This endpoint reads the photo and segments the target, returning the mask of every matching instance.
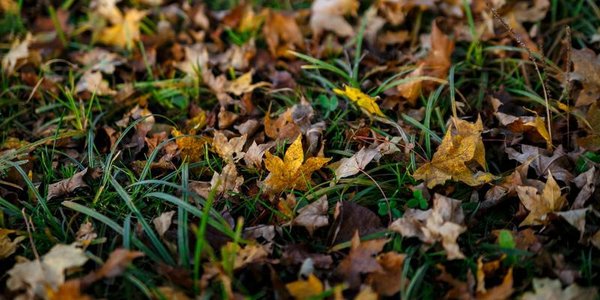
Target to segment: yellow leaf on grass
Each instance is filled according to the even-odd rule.
[[[551,212],[556,212],[563,208],[566,202],[565,197],[561,193],[560,188],[550,172],[549,170],[548,174],[548,178],[544,188],[540,195],[535,187],[527,186],[520,186],[516,187],[519,198],[521,202],[530,212],[528,216],[521,222],[520,226],[533,225],[541,225],[545,224],[547,220],[546,215]]]
[[[552,141],[550,137],[550,135],[546,127],[546,125],[545,120],[536,115],[534,121],[528,122],[523,125],[527,126],[534,127],[539,134],[539,135],[543,137],[546,142],[548,150],[552,148]]]
[[[474,172],[470,167],[470,165],[485,167],[485,149],[481,138],[481,134],[484,129],[480,118],[473,124],[463,120],[453,118],[454,129],[448,129],[441,144],[433,156],[431,162],[422,165],[413,175],[416,180],[425,180],[429,188],[442,184],[449,180],[461,181],[471,186],[477,186],[495,179],[492,174],[480,171]]]
[[[336,94],[345,96],[358,105],[362,109],[366,111],[371,114],[383,117],[385,116],[376,103],[376,98],[370,96],[364,93],[359,89],[347,86],[344,86],[345,90],[335,89],[333,90]]]
[[[186,159],[190,162],[195,162],[199,161],[201,157],[204,153],[204,146],[208,143],[208,139],[204,137],[188,136],[181,136],[185,134],[175,129],[173,129],[172,133],[174,137],[179,137],[175,141],[180,151],[182,159]]]
[[[316,157],[312,157],[304,161],[304,157],[302,145],[301,136],[299,136],[291,145],[286,152],[283,160],[267,152],[265,160],[265,167],[271,172],[264,181],[263,185],[266,191],[270,193],[277,193],[287,189],[307,190],[311,175],[315,171],[322,168],[332,158]]]
[[[310,274],[307,280],[300,280],[290,283],[286,284],[286,287],[291,295],[296,299],[308,299],[308,298],[320,295],[324,290],[324,286],[322,282],[314,275]]]
[[[121,18],[120,22],[116,22],[111,26],[101,31],[100,42],[105,44],[112,45],[122,48],[130,48],[133,46],[133,42],[140,40],[140,22],[146,16],[146,12],[134,9],[126,11],[125,16]]]

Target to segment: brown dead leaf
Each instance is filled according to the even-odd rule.
[[[231,192],[235,193],[239,193],[241,189],[239,189],[244,182],[244,177],[238,174],[236,167],[234,163],[230,162],[223,168],[221,173],[214,173],[210,183],[211,189],[216,189],[217,193],[224,195],[224,197],[228,198]]]
[[[523,300],[545,300],[549,299],[566,300],[591,300],[596,299],[598,292],[597,287],[584,288],[579,286],[576,284],[572,284],[563,289],[560,281],[547,278],[534,278],[532,283],[533,287],[533,291],[527,292],[522,295],[520,299]]]
[[[597,102],[594,102],[588,109],[585,120],[579,120],[580,126],[582,128],[589,134],[583,137],[578,137],[576,141],[579,146],[587,150],[592,151],[596,151],[600,150],[600,109],[598,106]],[[599,84],[598,92],[600,92],[600,82]],[[598,75],[599,79],[600,81],[600,75]]]
[[[293,225],[302,226],[306,228],[311,236],[315,229],[326,226],[329,224],[327,215],[328,211],[328,204],[327,197],[328,196],[324,195],[316,201],[298,210],[298,216],[295,217],[292,223]]]
[[[244,156],[244,161],[247,167],[253,167],[251,168],[261,169],[262,165],[263,157],[266,151],[275,146],[275,142],[270,142],[263,144],[257,145],[255,140],[253,144],[249,147]]]
[[[456,241],[459,235],[466,231],[466,227],[462,225],[464,218],[464,214],[460,205],[460,200],[452,199],[436,193],[433,200],[433,208],[426,211],[412,209],[408,209],[402,218],[396,220],[390,224],[389,229],[398,232],[406,237],[417,237],[426,244],[432,245],[436,242],[441,242],[447,253],[448,260],[457,259],[462,259],[464,256],[459,247]]]
[[[575,106],[584,106],[595,103],[599,99],[600,91],[600,55],[596,55],[593,50],[586,48],[578,50],[576,49],[572,50],[571,59],[572,60],[574,71],[567,74],[567,78],[572,81],[577,81],[581,83],[583,88],[579,93],[576,101]]]
[[[367,274],[375,272],[384,272],[383,268],[381,267],[376,258],[376,255],[382,251],[384,246],[389,241],[386,239],[380,239],[361,241],[357,230],[351,242],[351,249],[349,255],[344,258],[337,267],[336,272],[340,277],[344,278],[351,288],[355,289],[359,287],[361,283],[361,274]]]
[[[92,223],[88,221],[88,222],[83,223],[81,224],[79,229],[76,234],[76,240],[85,244],[87,243],[88,244],[93,240],[97,238],[97,234],[94,229],[94,227]]]
[[[103,79],[101,72],[97,71],[86,71],[83,75],[79,80],[76,86],[75,91],[76,93],[80,93],[86,91],[92,94],[100,96],[112,95],[116,95],[117,92],[111,89],[107,81]]]
[[[172,219],[176,212],[176,211],[172,210],[174,211],[163,212],[160,216],[153,219],[152,222],[160,238],[161,237],[162,238],[165,233],[169,228],[172,222]]]
[[[441,144],[433,156],[431,162],[425,164],[415,171],[413,177],[418,180],[425,180],[429,189],[437,185],[443,184],[450,179],[463,182],[471,186],[477,186],[489,182],[495,178],[492,174],[478,171],[475,174],[470,167],[471,164],[484,168],[485,166],[485,150],[481,135],[483,127],[480,117],[474,125],[464,120],[453,118],[454,129],[448,129]]]
[[[9,76],[13,74],[20,66],[24,64],[29,56],[29,48],[34,39],[29,32],[23,41],[16,39],[13,43],[8,53],[2,57],[2,68],[5,73]]]
[[[336,179],[340,179],[346,177],[352,176],[357,174],[361,171],[379,154],[379,150],[376,148],[368,148],[363,147],[359,151],[349,158],[345,158],[341,159],[339,164],[335,171]]]
[[[78,189],[83,188],[87,188],[89,187],[84,180],[85,178],[94,175],[92,174],[98,172],[93,169],[85,168],[85,169],[75,174],[70,178],[66,179],[60,181],[49,185],[48,188],[47,200],[50,200],[54,198],[63,196],[71,193]]]
[[[596,190],[596,185],[600,185],[600,175],[595,166],[587,171],[578,175],[578,176],[573,179],[573,181],[580,190],[572,204],[571,209],[580,209],[584,207],[586,202],[590,199]]]
[[[520,186],[515,188],[521,202],[529,211],[529,215],[521,222],[519,226],[534,225],[544,225],[547,221],[547,213],[556,212],[563,208],[566,203],[566,199],[561,193],[560,188],[549,171],[547,183],[546,184],[541,194],[539,194],[536,188],[529,186]]]
[[[304,45],[304,37],[293,15],[269,10],[266,15],[265,23],[263,27],[262,31],[271,54],[276,57],[289,55],[286,51],[291,50],[302,49]]]
[[[234,163],[242,159],[245,154],[242,150],[246,142],[247,136],[242,134],[242,136],[228,139],[222,132],[218,131],[214,134],[212,145],[216,153],[228,163]]]
[[[114,250],[101,268],[94,273],[97,278],[112,278],[121,275],[126,269],[129,264],[135,259],[144,256],[145,254],[141,252],[137,251],[131,251],[127,249],[119,248]]]
[[[180,151],[181,159],[186,159],[190,162],[195,162],[199,161],[204,154],[204,147],[210,142],[206,137],[188,136],[184,136],[184,134],[176,129],[173,129],[172,133],[174,137],[178,137],[175,141]]]
[[[295,139],[300,135],[301,131],[298,125],[294,123],[293,116],[293,109],[289,107],[283,114],[279,115],[277,119],[273,121],[270,116],[270,111],[267,111],[264,120],[265,134],[269,137],[276,140],[281,139],[286,139],[290,140]]]
[[[208,67],[209,57],[208,52],[204,44],[196,43],[196,44],[189,46],[184,47],[185,55],[185,60],[174,64],[175,67],[186,74],[189,77],[194,78],[198,78],[200,74],[209,74],[204,72],[206,72]]]
[[[332,158],[316,157],[312,157],[305,160],[302,147],[302,137],[300,136],[290,145],[285,154],[283,160],[267,152],[265,160],[265,166],[270,173],[261,184],[267,192],[273,194],[281,192],[287,189],[291,189],[306,190],[312,181],[310,177],[314,171],[322,168]]]
[[[376,293],[383,296],[392,296],[399,292],[402,288],[401,282],[402,281],[404,261],[407,255],[394,252],[387,252],[378,256],[377,260],[382,269],[368,275],[366,282],[370,284]],[[408,285],[408,279],[404,282]]]
[[[334,215],[334,221],[330,229],[328,236],[329,244],[334,244],[349,241],[358,230],[360,236],[362,236],[381,231],[382,229],[381,221],[379,217],[369,209],[351,201],[341,201],[336,204]]]
[[[529,166],[535,170],[538,176],[546,176],[550,170],[555,179],[565,182],[569,182],[574,176],[567,170],[571,169],[571,164],[561,144],[552,151],[548,151],[544,149],[533,146],[522,144],[521,147],[521,153],[514,149],[509,147],[504,150],[508,155],[510,159],[513,159],[521,163],[529,163]]]

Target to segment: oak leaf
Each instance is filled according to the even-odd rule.
[[[304,156],[302,146],[301,136],[299,136],[291,145],[286,152],[283,160],[267,152],[265,160],[265,166],[270,172],[262,184],[266,191],[273,194],[288,189],[306,190],[311,182],[311,174],[315,171],[322,168],[332,158],[316,157],[312,157],[304,161]]]
[[[489,173],[478,171],[474,173],[470,166],[473,165],[481,167],[485,167],[485,150],[481,135],[483,127],[480,117],[474,125],[464,120],[453,118],[454,129],[448,129],[441,143],[430,162],[417,169],[413,175],[416,180],[425,180],[429,189],[437,185],[443,184],[450,179],[463,182],[471,186],[477,186],[489,182],[494,179],[493,175]]]
[[[566,202],[565,196],[561,195],[560,187],[554,179],[551,172],[549,171],[547,180],[544,189],[540,195],[535,187],[527,186],[519,186],[515,188],[521,202],[529,211],[529,215],[523,220],[519,226],[534,225],[544,225],[547,221],[547,214],[553,212],[557,212],[565,206]]]
[[[361,108],[370,114],[378,116],[385,117],[385,116],[379,107],[376,103],[376,98],[370,96],[364,93],[360,89],[347,86],[345,86],[343,91],[339,89],[335,89],[333,90],[336,94],[345,96]]]

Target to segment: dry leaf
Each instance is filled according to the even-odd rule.
[[[583,288],[576,284],[572,284],[563,289],[560,281],[547,278],[534,278],[532,283],[533,287],[533,292],[527,292],[522,295],[520,299],[523,300],[550,300],[548,299],[557,300],[591,300],[596,299],[598,292],[597,287]]]
[[[582,128],[588,133],[587,136],[577,138],[577,144],[583,148],[590,151],[596,151],[600,150],[600,109],[598,106],[597,102],[593,101],[595,102],[589,107],[584,121],[579,120],[580,126]],[[598,92],[600,92],[600,82],[599,85]]]
[[[216,172],[214,173],[210,183],[212,189],[216,189],[218,194],[223,194],[227,198],[229,197],[229,193],[240,193],[239,187],[244,183],[244,179],[241,175],[239,176],[234,163],[230,162],[223,168],[220,174]]]
[[[49,287],[46,292],[46,300],[89,300],[95,299],[88,295],[82,293],[81,288],[81,282],[78,280],[70,280],[60,285],[56,291]]]
[[[181,290],[168,286],[162,286],[157,288],[156,293],[163,297],[165,298],[163,299],[175,300],[191,300],[191,298],[187,296],[185,292]],[[162,299],[163,298],[156,298],[158,299]]]
[[[379,153],[379,149],[367,148],[363,147],[356,153],[352,157],[348,158],[343,158],[340,162],[339,166],[335,170],[336,179],[340,179],[346,177],[352,176],[357,174],[365,168]]]
[[[344,15],[350,14],[355,15],[359,6],[359,2],[355,0],[317,0],[312,3],[311,10],[310,26],[314,37],[318,37],[326,30],[332,31],[339,36],[344,37],[352,36],[354,34],[354,30],[350,24],[344,19]]]
[[[272,55],[276,57],[286,55],[288,50],[296,50],[297,48],[302,48],[304,43],[304,38],[300,29],[295,19],[292,15],[282,13],[269,10],[262,30],[265,40]]]
[[[563,208],[566,203],[566,199],[561,193],[560,188],[549,171],[547,181],[541,195],[536,188],[529,186],[523,186],[515,187],[522,204],[529,210],[529,215],[521,222],[519,226],[534,225],[542,225],[546,223],[547,219],[546,215],[549,213],[558,211]]]
[[[263,157],[266,151],[275,146],[275,142],[271,142],[263,144],[257,145],[255,140],[253,143],[248,149],[244,156],[244,161],[247,167],[253,167],[251,168],[261,169],[262,165]]]
[[[329,225],[328,224],[328,205],[327,196],[325,195],[320,198],[316,201],[298,210],[298,216],[294,219],[292,223],[293,225],[302,226],[306,228],[311,236],[315,229]]]
[[[333,90],[336,94],[345,96],[352,101],[362,109],[371,115],[377,115],[375,116],[385,117],[385,116],[376,103],[375,104],[376,99],[364,93],[359,89],[348,86],[345,86],[343,91],[339,89],[335,89]]]
[[[342,260],[336,269],[336,273],[343,278],[344,278],[351,288],[356,288],[360,286],[361,282],[361,274],[367,274],[375,272],[383,272],[383,269],[378,262],[376,258],[376,255],[381,252],[384,246],[389,241],[386,239],[380,239],[361,241],[357,230],[351,242],[351,249],[349,255]]]
[[[86,91],[99,96],[114,95],[118,93],[111,89],[107,81],[103,79],[101,71],[86,71],[83,75],[79,80],[76,86],[75,91],[76,93],[80,93]]]
[[[162,238],[165,233],[169,228],[172,222],[172,219],[176,212],[177,211],[167,211],[169,212],[164,212],[158,217],[153,219],[152,221],[159,236],[160,237]]]
[[[128,250],[128,249],[119,248],[114,250],[101,268],[95,272],[96,278],[110,278],[118,276],[122,274],[126,269],[129,264],[135,259],[144,256],[145,254],[141,252]]]
[[[383,296],[392,296],[399,292],[402,288],[401,282],[402,281],[404,261],[407,255],[394,252],[387,252],[378,256],[377,260],[382,269],[369,274],[366,281],[371,285],[376,293]],[[408,285],[408,279],[404,282]]]
[[[310,274],[307,280],[300,280],[290,283],[286,284],[286,287],[292,297],[299,300],[308,299],[319,295],[324,292],[324,285],[314,274]]]
[[[28,33],[23,41],[15,40],[11,46],[9,51],[2,59],[2,69],[8,76],[12,75],[29,56],[29,49],[30,45],[33,41],[31,33]]]
[[[495,178],[492,174],[478,171],[474,174],[469,165],[474,164],[480,167],[485,167],[485,151],[481,135],[483,127],[480,117],[474,125],[464,120],[453,118],[454,129],[449,128],[445,136],[430,162],[423,165],[413,173],[414,178],[418,180],[425,180],[429,189],[438,185],[443,184],[450,179],[463,182],[471,186],[477,186],[489,182]]]
[[[50,200],[54,198],[63,196],[73,192],[80,188],[88,188],[89,186],[85,183],[84,179],[88,173],[89,168],[85,168],[85,169],[75,174],[70,178],[66,179],[60,181],[49,185],[48,188],[47,200]]]
[[[521,153],[512,148],[506,148],[505,151],[511,159],[517,160],[521,163],[528,163],[536,172],[538,176],[544,176],[548,174],[548,171],[551,171],[553,176],[558,180],[565,182],[569,182],[574,176],[566,169],[570,167],[570,162],[561,144],[551,152],[534,146],[523,144],[521,146]],[[548,152],[552,154],[551,156],[547,156]]]
[[[465,258],[456,241],[459,235],[466,231],[466,227],[462,225],[464,218],[464,214],[460,205],[461,201],[443,196],[435,193],[433,201],[433,208],[426,211],[412,209],[408,209],[405,213],[403,217],[390,224],[389,229],[398,232],[406,237],[416,237],[430,246],[436,242],[441,242],[447,253],[447,258],[451,260]]]
[[[228,140],[222,132],[218,131],[214,134],[212,145],[216,153],[228,163],[234,163],[238,161],[243,158],[245,153],[242,150],[246,142],[247,136],[242,134],[242,136],[229,139]]]
[[[329,244],[339,243],[349,241],[358,230],[359,235],[362,236],[378,232],[383,230],[380,219],[374,212],[367,208],[350,201],[339,201],[336,205],[334,212],[334,221],[330,229],[328,236]]]
[[[88,221],[88,222],[83,223],[81,224],[79,229],[76,234],[76,240],[85,244],[86,243],[90,244],[89,243],[93,240],[97,238],[97,234],[94,229],[94,227],[92,223]]]
[[[65,271],[72,268],[82,266],[88,259],[85,255],[83,250],[74,244],[71,245],[57,244],[39,260],[21,262],[14,265],[7,273],[10,276],[6,283],[9,290],[14,291],[25,290],[25,297],[33,299],[34,295],[40,297],[44,297],[48,288],[55,290],[65,282]]]
[[[88,51],[76,56],[76,60],[90,71],[99,71],[106,74],[113,74],[115,70],[115,67],[120,66],[127,61],[121,57],[117,54],[113,53],[101,48],[93,48],[92,50]]]
[[[197,43],[191,46],[185,46],[184,50],[185,52],[185,61],[175,63],[175,67],[185,73],[192,78],[197,78],[201,74],[205,74],[208,68],[209,57],[208,52],[204,44]]]
[[[12,255],[15,251],[20,242],[26,238],[25,236],[19,236],[11,240],[7,235],[14,233],[14,230],[4,229],[0,228],[0,261]]]
[[[266,153],[265,166],[270,172],[266,179],[262,183],[262,185],[268,193],[272,194],[281,192],[288,189],[306,190],[311,183],[311,174],[315,171],[322,168],[332,158],[316,157],[312,157],[304,161],[301,136],[299,136],[290,146],[284,155],[284,159],[274,156],[268,152]]]
[[[130,9],[125,12],[125,16],[117,17],[116,20],[112,21],[112,26],[102,30],[99,40],[104,44],[116,46],[122,48],[132,48],[134,43],[140,40],[141,36],[140,31],[140,21],[146,16],[146,12],[135,9]]]
[[[181,158],[187,160],[191,163],[199,161],[204,154],[204,148],[208,142],[207,138],[203,137],[191,136],[183,136],[184,134],[176,129],[172,129],[172,133],[174,137],[179,137],[175,141],[181,153]]]

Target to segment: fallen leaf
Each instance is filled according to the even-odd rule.
[[[84,180],[87,176],[89,171],[94,172],[92,169],[85,168],[85,169],[81,171],[74,174],[71,178],[65,179],[55,183],[49,185],[48,188],[47,200],[49,200],[69,194],[80,188],[87,188],[89,187]]]
[[[90,296],[82,293],[81,288],[81,284],[79,280],[69,280],[59,286],[57,290],[53,290],[52,288],[48,288],[46,292],[46,299],[51,300],[90,300],[94,299]]]
[[[172,210],[174,211],[169,211],[161,213],[160,216],[153,219],[152,222],[160,238],[161,237],[162,237],[169,228],[172,222],[172,219],[176,212],[176,211]]]
[[[371,148],[367,148],[363,147],[359,151],[349,158],[343,158],[338,166],[335,171],[336,179],[340,179],[346,177],[352,176],[357,174],[365,168],[379,153],[378,149]]]
[[[580,82],[582,86],[582,90],[580,91],[575,103],[575,106],[584,106],[595,103],[599,99],[598,95],[600,94],[600,55],[596,55],[593,50],[586,48],[578,50],[573,48],[570,58],[573,64],[573,72],[567,73],[567,78],[572,81]]]
[[[578,175],[578,176],[573,179],[573,181],[580,190],[572,204],[571,209],[580,209],[584,207],[586,202],[594,194],[596,185],[599,184],[600,175],[597,171],[595,166],[587,171]]]
[[[580,124],[580,127],[584,129],[587,133],[587,135],[582,137],[577,137],[576,141],[579,146],[587,150],[592,151],[596,151],[600,150],[600,109],[598,106],[597,102],[594,102],[588,109],[585,120],[578,120]],[[599,84],[598,92],[600,92],[600,82]],[[600,81],[600,74],[599,79]]]
[[[377,261],[382,269],[369,274],[366,281],[371,285],[376,293],[383,296],[392,296],[399,292],[402,288],[401,284],[404,270],[404,263],[406,256],[405,254],[401,254],[394,252],[387,252],[377,256]],[[405,284],[408,284],[408,280],[405,280]]]
[[[529,186],[520,186],[515,188],[521,202],[529,211],[528,216],[521,222],[519,226],[534,225],[544,225],[547,221],[546,215],[549,213],[558,211],[563,208],[566,203],[566,199],[561,193],[560,188],[554,179],[550,171],[545,186],[541,194],[539,194],[536,188]]]
[[[208,52],[204,44],[197,43],[191,46],[185,46],[184,50],[185,54],[185,60],[174,64],[175,67],[186,74],[189,77],[194,78],[198,78],[202,74],[207,74],[208,68],[209,57]]]
[[[28,33],[23,41],[15,40],[11,46],[10,50],[7,54],[3,56],[2,61],[2,68],[5,73],[9,76],[13,74],[23,63],[29,56],[29,49],[31,44],[33,40],[31,33]]]
[[[261,87],[268,86],[271,84],[267,82],[259,82],[252,85],[252,76],[253,72],[252,70],[231,81],[227,81],[225,85],[224,90],[229,93],[239,96],[245,93],[251,92],[255,89]]]
[[[275,142],[271,142],[263,144],[257,145],[256,141],[253,141],[252,145],[249,147],[244,156],[244,161],[246,166],[258,169],[262,168],[263,157],[266,151],[275,146]]]
[[[478,171],[474,174],[469,165],[474,164],[483,168],[485,167],[485,150],[481,135],[483,127],[480,117],[475,124],[474,124],[453,117],[453,129],[449,128],[446,133],[442,142],[433,156],[431,162],[425,164],[415,171],[413,177],[418,180],[425,180],[429,189],[438,185],[443,184],[450,179],[463,182],[471,186],[477,186],[489,182],[495,178],[492,174]]]
[[[302,226],[306,228],[311,236],[314,232],[315,229],[329,225],[328,224],[328,207],[327,196],[325,195],[320,198],[316,201],[298,210],[298,216],[295,217],[292,223],[293,225]]]
[[[128,249],[119,248],[114,250],[101,268],[94,273],[97,278],[112,278],[121,275],[126,269],[129,264],[135,259],[144,256],[145,254],[141,252],[128,250]]]
[[[86,91],[92,94],[99,95],[97,96],[115,95],[118,93],[109,87],[108,81],[104,80],[101,72],[97,71],[86,71],[77,83],[75,90],[76,93],[80,93]]]
[[[87,70],[92,71],[99,71],[106,74],[113,74],[117,66],[123,65],[126,61],[116,53],[113,53],[101,48],[94,48],[91,50],[77,55],[75,59],[81,64],[86,67]]]
[[[204,137],[190,136],[186,136],[181,132],[176,129],[172,129],[172,135],[177,138],[175,141],[181,153],[181,158],[187,160],[191,163],[199,161],[204,154],[204,147],[208,144],[208,140]]]
[[[301,134],[301,130],[298,125],[294,123],[293,116],[293,109],[289,108],[283,113],[274,121],[270,117],[270,111],[267,111],[264,120],[265,134],[269,137],[277,140],[282,139],[295,139]]]
[[[97,234],[94,229],[94,227],[92,223],[88,221],[89,222],[86,222],[81,224],[79,229],[76,234],[76,240],[85,244],[86,243],[88,244],[93,240],[97,238]]]
[[[351,241],[351,249],[349,255],[347,256],[341,261],[336,270],[336,274],[344,278],[351,288],[356,288],[360,286],[361,282],[361,275],[376,272],[383,272],[383,268],[379,264],[375,256],[382,251],[384,246],[389,241],[386,239],[380,239],[361,241],[357,230]]]
[[[359,2],[355,0],[317,0],[312,3],[311,9],[310,26],[314,37],[319,37],[326,30],[332,31],[337,35],[341,37],[346,37],[354,35],[354,30],[350,24],[344,19],[344,15],[350,14],[355,15],[359,6]]]
[[[0,261],[14,254],[20,242],[26,238],[25,236],[18,236],[12,240],[8,235],[16,232],[13,230],[4,229],[0,228]]]
[[[521,146],[521,153],[512,148],[508,147],[505,150],[510,159],[514,159],[521,163],[528,163],[535,171],[538,176],[546,176],[549,170],[556,179],[564,182],[568,182],[572,180],[573,176],[568,170],[570,167],[569,159],[563,149],[561,144],[552,151],[548,151],[534,146],[523,144]],[[551,153],[551,157],[547,155]]]
[[[520,299],[523,300],[545,300],[549,299],[566,300],[589,300],[596,299],[598,292],[597,287],[584,288],[579,286],[576,284],[572,284],[563,289],[560,281],[547,278],[534,278],[532,283],[533,287],[533,291],[527,292],[522,295]]]
[[[187,296],[185,292],[176,288],[168,286],[161,286],[156,289],[156,293],[160,295],[157,299],[181,300],[191,300],[191,298]],[[163,297],[165,298],[160,298]]]
[[[306,280],[300,280],[286,284],[286,287],[291,296],[295,298],[300,300],[305,299],[309,299],[312,297],[318,296],[324,292],[324,285],[314,274],[310,274]]]
[[[141,37],[140,28],[140,21],[146,16],[146,12],[135,9],[130,9],[125,12],[125,17],[121,16],[118,20],[114,20],[112,26],[109,27],[102,30],[99,40],[104,44],[116,46],[120,48],[126,48],[131,49],[135,42],[139,41]]]
[[[334,221],[330,229],[328,236],[329,244],[334,244],[349,241],[358,230],[360,236],[366,235],[381,231],[383,230],[380,218],[369,209],[351,201],[341,201],[336,204],[334,215]]]
[[[276,57],[288,55],[287,50],[295,50],[298,48],[303,48],[304,42],[304,37],[293,15],[269,10],[266,17],[262,31],[271,54]]]
[[[441,242],[445,250],[449,260],[465,258],[460,249],[456,241],[459,235],[466,231],[466,227],[462,225],[464,218],[460,200],[452,199],[439,194],[435,194],[433,200],[433,208],[426,211],[421,210],[409,209],[406,211],[402,218],[396,220],[390,224],[389,229],[399,233],[406,237],[417,237],[427,245],[431,245],[437,242]]]
[[[213,148],[218,155],[223,158],[226,163],[234,163],[238,161],[243,158],[245,153],[242,150],[246,142],[247,136],[242,134],[242,136],[228,139],[221,131],[215,132],[212,144]]]
[[[345,86],[343,91],[339,89],[333,89],[334,93],[348,97],[352,101],[362,109],[370,115],[374,115],[382,117],[386,117],[385,116],[377,104],[375,103],[376,99],[364,93],[359,89],[348,86]]]
[[[561,217],[580,232],[580,242],[584,242],[583,237],[584,239],[587,212],[591,211],[591,207],[587,207],[589,208],[575,209],[563,212],[559,212],[555,213],[557,215]]]
[[[266,169],[270,171],[269,175],[262,183],[262,185],[268,193],[274,194],[289,189],[306,190],[309,186],[311,182],[311,174],[315,171],[322,168],[332,158],[316,157],[312,157],[305,160],[302,147],[302,138],[300,135],[290,146],[284,155],[284,159],[274,156],[268,152],[266,154],[265,163]]]
[[[222,169],[221,173],[214,173],[210,183],[212,189],[216,189],[218,194],[223,194],[227,198],[229,197],[229,193],[239,193],[241,185],[244,183],[244,178],[240,175],[239,177],[236,167],[234,163],[230,162]]]
[[[59,286],[65,282],[65,276],[64,272],[69,269],[82,266],[88,259],[85,255],[83,250],[74,244],[69,245],[57,244],[39,260],[29,261],[24,261],[16,264],[6,273],[9,277],[6,283],[6,285],[10,291],[19,291],[24,290],[27,299],[33,299],[34,295],[40,297],[45,297],[47,289],[57,290]]]

